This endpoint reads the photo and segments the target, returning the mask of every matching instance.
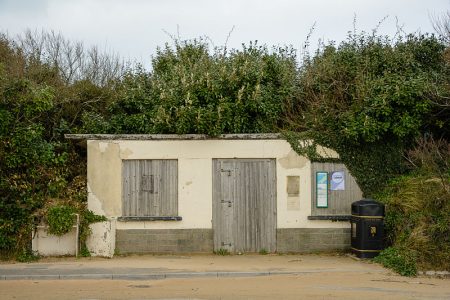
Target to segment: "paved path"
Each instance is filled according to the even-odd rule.
[[[32,263],[14,263],[0,265],[0,280],[13,280],[26,279],[31,280],[84,279],[120,279],[135,280],[196,277],[238,277],[284,275],[293,275],[315,273],[352,272],[350,273],[386,272],[386,270],[375,264],[363,261],[355,263],[355,259],[348,256],[312,255],[299,256],[289,255],[264,255],[221,256],[211,255],[177,256],[164,255],[158,256],[147,255],[145,256],[135,256],[117,257],[112,259],[92,258],[48,258]]]
[[[327,299],[331,298],[348,299],[450,299],[450,279],[427,278],[423,277],[411,278],[401,277],[369,261],[363,261],[344,255],[253,255],[231,256],[199,255],[187,256],[144,256],[117,257],[112,259],[92,258],[47,258],[34,263],[0,263],[0,299],[31,299],[35,300],[52,299],[222,299]]]

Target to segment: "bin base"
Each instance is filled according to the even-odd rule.
[[[357,249],[352,247],[351,249],[352,251],[357,257],[362,258],[373,258],[377,256],[382,250],[363,250]]]

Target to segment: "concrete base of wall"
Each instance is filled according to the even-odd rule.
[[[204,253],[213,251],[213,229],[127,229],[127,230],[116,230],[116,248],[118,253],[189,253],[202,252]],[[350,247],[350,228],[288,228],[286,229],[277,229],[277,252],[282,253],[294,253],[322,251],[348,250]]]
[[[47,232],[48,227],[44,226],[39,226],[33,234],[32,239],[32,250],[40,255],[45,256],[56,256],[75,255],[77,246],[77,237],[75,228],[70,231],[66,234],[61,236],[52,235]]]
[[[174,253],[213,252],[213,229],[128,229],[126,230],[116,230],[116,252],[123,254],[130,253]]]
[[[323,251],[346,250],[350,249],[351,240],[350,233],[350,228],[288,228],[284,229],[277,229],[277,252],[282,253],[293,253],[306,252]]]

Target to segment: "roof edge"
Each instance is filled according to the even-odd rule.
[[[243,134],[223,134],[216,136],[212,136],[201,134],[185,134],[181,135],[173,134],[66,134],[63,136],[67,139],[78,140],[275,140],[282,139],[282,135],[279,133],[247,133]]]

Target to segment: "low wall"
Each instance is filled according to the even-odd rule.
[[[72,255],[76,255],[77,240],[76,237],[76,228],[74,228],[69,232],[63,236],[59,236],[48,234],[46,226],[39,226],[33,234],[32,241],[32,250],[37,252],[40,256],[57,256]]]

